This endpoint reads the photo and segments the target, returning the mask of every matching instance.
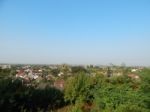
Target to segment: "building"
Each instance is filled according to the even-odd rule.
[[[63,79],[61,79],[54,82],[54,87],[55,87],[62,90],[63,88],[64,90],[64,83],[65,83]]]
[[[129,77],[133,79],[139,79],[140,78],[139,75],[133,74],[128,74],[128,78]]]
[[[10,69],[11,67],[11,65],[2,64],[1,66],[0,64],[0,68],[4,69],[8,69],[6,68]]]

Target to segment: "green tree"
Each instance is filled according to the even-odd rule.
[[[51,71],[52,75],[56,76],[57,75],[61,72],[60,71],[59,69],[52,69]]]
[[[83,72],[86,73],[87,72],[85,68],[81,66],[73,66],[72,68],[71,66],[72,73],[76,73],[74,74]]]
[[[72,77],[67,80],[65,86],[66,84],[65,88],[64,93],[65,91],[65,100],[69,101],[73,103],[76,103],[74,102],[79,99],[81,100],[82,98],[82,101],[87,101],[92,97],[91,94],[92,91],[89,90],[92,89],[91,80],[89,76],[88,77],[85,73],[81,73],[77,75],[74,76],[76,77]]]

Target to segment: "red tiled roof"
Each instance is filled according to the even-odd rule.
[[[64,80],[58,80],[54,82],[54,86],[57,88],[59,88],[63,89],[64,87]]]
[[[24,70],[20,70],[17,74],[18,75],[23,75],[24,74]]]
[[[139,75],[133,74],[128,74],[128,77],[136,79],[139,79],[140,78]]]

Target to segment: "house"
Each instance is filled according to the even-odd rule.
[[[11,67],[11,65],[0,65],[0,68],[3,69],[8,69],[6,68],[10,69]]]
[[[46,76],[46,79],[49,80],[54,80],[56,78],[52,75],[50,74]]]
[[[35,74],[33,77],[34,80],[38,79],[39,76]]]
[[[64,90],[64,85],[65,81],[62,79],[58,80],[54,82],[54,87],[55,87],[62,90],[63,88]]]
[[[40,69],[39,68],[38,72],[42,72],[44,70]]]
[[[140,78],[139,75],[133,74],[128,74],[128,78],[129,77],[133,79],[139,79]]]
[[[27,72],[27,73],[32,71],[32,70],[28,68],[28,69],[23,70],[26,72]]]
[[[131,69],[131,72],[135,72],[139,69]]]
[[[30,73],[29,71],[28,76],[30,79],[34,79],[34,75],[31,71]]]
[[[57,75],[60,77],[65,74],[62,72],[61,72]]]
[[[23,83],[25,84],[29,84],[30,82],[30,81],[29,77],[25,76],[23,79]]]
[[[23,78],[24,78],[25,74],[24,70],[20,70],[16,75],[17,79],[18,77]]]

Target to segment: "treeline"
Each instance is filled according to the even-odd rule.
[[[12,79],[2,79],[4,80],[0,80],[0,110],[3,112],[37,112],[39,111],[44,112],[48,110],[54,110],[58,108],[60,108],[65,105],[63,94],[63,92],[55,88],[49,87],[44,88],[46,89],[36,89],[33,87],[28,87],[22,84],[23,83],[19,80],[16,80],[12,82]]]
[[[17,72],[16,71],[14,68],[10,69],[9,68],[5,69],[1,69],[0,67],[0,79],[2,79],[14,76]]]

